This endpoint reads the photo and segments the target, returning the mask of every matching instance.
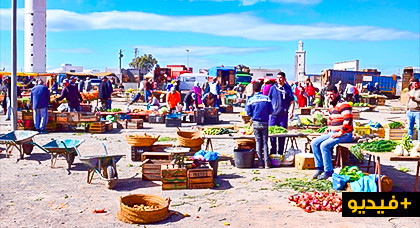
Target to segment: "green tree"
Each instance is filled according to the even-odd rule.
[[[151,71],[153,68],[158,62],[151,54],[143,54],[145,55],[136,58],[132,60],[133,61],[129,63],[129,66],[138,69],[144,69],[147,73]]]

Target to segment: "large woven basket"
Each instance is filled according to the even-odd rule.
[[[126,135],[125,138],[126,136],[127,143],[134,147],[146,147],[151,146],[157,141],[160,136],[154,137],[149,135],[143,134],[145,135]]]
[[[123,197],[120,197],[120,210],[117,214],[118,219],[122,221],[127,223],[138,224],[148,224],[158,222],[166,219],[170,216],[169,207],[170,203],[170,199],[168,198],[165,199],[159,196],[154,195],[138,194],[134,194]],[[137,204],[138,205],[142,204],[150,206],[158,206],[159,209],[151,211],[142,211],[134,208],[133,206]]]
[[[180,131],[180,129],[178,127],[177,134],[177,138],[179,146],[193,148],[201,146],[204,142],[204,140],[201,136],[200,138],[200,132],[198,131]]]

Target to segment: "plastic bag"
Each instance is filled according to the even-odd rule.
[[[332,175],[332,184],[334,189],[337,190],[341,190],[345,188],[346,184],[350,179],[350,177],[349,176],[341,175],[334,173]]]
[[[68,107],[69,107],[67,103],[62,103],[64,104],[60,104],[57,108],[58,111],[60,112],[64,112],[68,111]]]
[[[193,157],[198,160],[213,161],[217,160],[219,157],[220,153],[212,151],[208,151],[200,150],[199,151],[195,153]]]

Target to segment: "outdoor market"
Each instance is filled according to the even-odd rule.
[[[419,78],[410,78],[399,99],[382,93],[379,83],[345,84],[328,79],[322,83],[322,88],[315,88],[309,77],[305,82],[288,82],[284,73],[280,72],[274,77],[236,83],[235,74],[247,74],[228,68],[218,67],[214,76],[207,76],[204,82],[195,81],[188,89],[184,89],[180,77],[170,78],[151,77],[138,80],[139,89],[125,88],[124,83],[111,73],[79,75],[75,74],[55,75],[20,75],[26,78],[19,86],[16,120],[17,131],[10,126],[13,115],[10,105],[10,75],[2,74],[2,92],[0,97],[5,112],[0,117],[1,213],[7,225],[30,227],[30,220],[38,219],[36,226],[94,227],[125,226],[129,223],[179,227],[188,225],[241,227],[248,226],[300,226],[297,219],[306,219],[308,225],[330,224],[339,218],[341,226],[402,226],[419,222],[416,218],[393,218],[389,221],[376,218],[342,218],[342,192],[418,192],[420,158],[418,136],[420,108]],[[93,84],[93,77],[98,77],[98,84]]]

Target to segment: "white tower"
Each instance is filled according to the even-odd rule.
[[[306,78],[305,74],[305,61],[306,51],[303,50],[303,42],[301,41],[299,41],[298,49],[299,50],[295,51],[295,80],[301,82],[305,81]]]
[[[25,72],[42,73],[46,73],[46,0],[25,0],[25,25],[24,38],[25,36],[24,49],[25,47],[24,56]]]

